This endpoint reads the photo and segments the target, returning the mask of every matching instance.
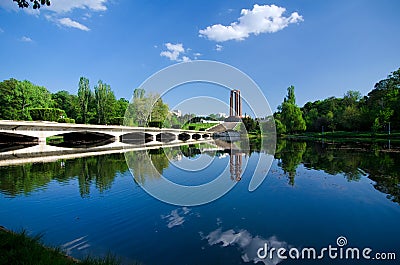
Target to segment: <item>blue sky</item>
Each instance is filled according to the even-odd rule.
[[[12,0],[0,0],[0,80],[15,78],[21,80],[26,79],[36,84],[45,86],[52,92],[63,90],[76,93],[80,75],[88,77],[92,87],[100,79],[111,85],[117,97],[130,98],[133,90],[151,75],[160,70],[179,61],[202,59],[218,61],[229,64],[245,72],[261,87],[273,110],[282,102],[288,86],[294,85],[298,104],[302,106],[305,102],[335,96],[341,96],[348,90],[357,90],[366,95],[375,83],[400,67],[399,35],[400,15],[400,1],[395,0],[363,1],[352,0],[342,1],[319,1],[309,0],[287,1],[182,1],[96,0],[52,0],[52,7],[42,7],[39,12],[18,9]],[[173,106],[177,102],[166,102]]]

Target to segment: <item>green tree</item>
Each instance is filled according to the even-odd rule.
[[[307,130],[309,130],[318,131],[319,129],[317,125],[317,121],[319,116],[318,109],[314,107],[313,107],[309,110],[303,110],[305,122],[306,122],[306,126]]]
[[[260,128],[258,122],[250,117],[248,116],[244,116],[246,117],[242,118],[242,122],[244,125],[247,132],[248,133],[253,133],[260,132]]]
[[[68,91],[61,90],[51,95],[54,103],[54,107],[57,108],[64,110],[66,113],[67,117],[77,120],[78,119],[78,115],[80,112],[80,107],[79,98],[75,95],[70,94]]]
[[[95,97],[97,116],[97,123],[100,124],[108,124],[113,116],[114,118],[115,116],[115,107],[116,101],[115,96],[109,85],[99,80],[97,86],[95,86]]]
[[[358,130],[360,127],[361,113],[359,109],[355,106],[354,105],[350,105],[346,107],[343,113],[342,118],[341,124],[343,128],[349,131],[356,130]]]
[[[0,83],[0,90],[1,96],[0,103],[0,118],[4,119],[23,120],[30,120],[29,112],[29,108],[49,108],[53,107],[54,103],[51,97],[51,93],[44,87],[35,85],[28,81],[19,81],[15,79],[10,79]]]
[[[128,100],[124,98],[120,98],[116,103],[116,117],[124,117],[126,111],[129,104],[129,102]]]
[[[11,78],[0,83],[0,118],[2,119],[13,120],[17,120],[21,119],[20,116],[19,110],[16,103],[17,99],[16,90],[17,84],[19,81],[15,79]]]
[[[84,77],[80,77],[78,88],[78,96],[79,102],[81,109],[81,113],[82,121],[85,125],[88,121],[88,117],[89,105],[92,95],[92,93],[90,89],[89,81],[88,79]]]
[[[382,80],[375,84],[374,89],[369,93],[367,98],[365,101],[365,105],[368,111],[369,126],[376,125],[375,119],[378,118],[381,126],[386,126],[390,122],[393,129],[400,129],[400,69],[390,74],[387,78]]]
[[[296,105],[296,100],[294,91],[294,87],[293,85],[287,88],[288,93],[287,97],[283,100],[286,102],[291,104]]]
[[[290,86],[287,90],[288,94],[281,106],[281,118],[282,118],[281,122],[285,125],[287,132],[292,133],[296,132],[305,131],[306,127],[306,124],[302,116],[302,112],[300,108],[296,105],[294,90],[294,86]]]
[[[285,134],[286,132],[286,127],[279,119],[275,119],[276,133],[279,135]]]
[[[136,126],[146,126],[148,122],[152,122],[171,123],[166,119],[168,118],[169,110],[168,106],[162,100],[159,95],[154,95],[152,94],[146,95],[145,90],[141,88],[134,89],[134,91],[132,100],[127,109],[127,113],[126,118],[124,122],[125,125]]]
[[[145,90],[141,88],[137,88],[134,90],[133,97],[136,98],[140,99],[144,98],[145,94]]]
[[[155,102],[152,108],[151,113],[151,119],[150,121],[162,122],[163,123],[165,122],[169,112],[169,108],[167,104],[164,104],[161,98],[158,98]]]
[[[361,94],[359,91],[355,91],[349,90],[351,91],[347,91],[343,98],[343,105],[345,106],[341,113],[336,115],[342,118],[340,119],[339,123],[339,126],[343,129],[350,131],[355,130],[359,130],[361,122],[361,112],[359,108],[359,102],[361,98]]]
[[[141,88],[138,88],[134,90],[132,102],[128,108],[129,114],[128,116],[130,117],[132,121],[132,125],[144,126],[147,121],[147,120],[151,113],[151,104],[149,98],[145,97],[145,90]]]

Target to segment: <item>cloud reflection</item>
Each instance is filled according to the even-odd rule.
[[[162,219],[166,219],[167,221],[167,227],[169,228],[173,228],[173,227],[182,225],[185,221],[185,216],[189,214],[191,210],[190,209],[186,207],[182,207],[171,211],[170,214],[164,216],[163,214],[161,217]]]
[[[78,238],[66,243],[61,246],[61,249],[63,249],[67,255],[70,255],[71,253],[74,249],[79,250],[79,251],[90,247],[90,244],[88,243],[87,236],[83,236],[83,237]]]
[[[280,241],[274,236],[267,239],[263,239],[262,237],[256,236],[253,237],[248,231],[243,229],[238,231],[231,229],[224,231],[220,228],[218,228],[202,238],[207,240],[210,246],[222,244],[222,247],[236,246],[241,252],[242,254],[242,260],[245,262],[250,262],[257,263],[260,261],[267,265],[275,265],[283,261],[277,257],[275,252],[271,260],[268,256],[266,259],[262,259],[258,258],[257,254],[257,250],[261,247],[263,247],[266,242],[269,249],[274,248],[278,249],[281,248],[287,248],[288,244],[284,241]]]

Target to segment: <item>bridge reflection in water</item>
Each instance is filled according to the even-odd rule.
[[[0,166],[5,166],[29,163],[52,162],[64,159],[70,159],[133,151],[143,151],[207,143],[209,151],[220,152],[230,156],[230,178],[235,181],[241,181],[243,162],[243,157],[246,153],[241,149],[239,144],[228,141],[213,139],[214,131],[196,131],[169,129],[147,128],[116,126],[103,126],[59,124],[38,122],[22,122],[0,121]],[[205,150],[191,150],[192,154],[201,155]]]
[[[206,141],[212,137],[213,132],[187,130],[173,129],[167,129],[119,126],[94,125],[72,124],[64,124],[48,122],[2,121],[0,123],[0,165],[7,165],[11,159],[13,163],[20,163],[50,161],[54,161],[61,157],[73,157],[73,155],[84,156],[108,153],[118,150],[127,149],[148,148],[153,146],[158,147],[171,144],[183,144]]]
[[[127,172],[129,168],[134,175],[135,182],[157,185],[160,175],[170,174],[171,170],[165,171],[169,167],[173,168],[173,163],[189,159],[195,163],[206,157],[217,163],[207,171],[199,171],[193,176],[190,172],[174,174],[179,180],[194,181],[206,180],[212,176],[206,172],[214,172],[215,166],[219,169],[225,167],[226,174],[222,177],[226,182],[233,183],[241,179],[242,161],[245,165],[245,153],[239,154],[235,146],[236,153],[231,156],[231,150],[227,149],[231,144],[226,142],[209,140],[205,142],[194,144],[174,144],[166,145],[162,148],[155,146],[139,146],[128,149],[110,150],[105,150],[101,152],[86,152],[45,157],[23,157],[5,160],[0,159],[0,172],[3,177],[0,183],[0,191],[6,191],[10,196],[14,196],[35,190],[45,186],[53,179],[70,179],[78,176],[80,193],[84,197],[90,193],[91,182],[96,181],[96,187],[100,185],[104,189],[110,186],[117,175],[114,169],[121,173]],[[230,177],[229,162],[236,169],[234,177]],[[126,159],[127,155],[132,157],[135,162],[128,167]],[[50,173],[52,177],[48,178]]]
[[[163,153],[170,149],[180,150],[181,155],[188,157],[202,155],[216,156],[218,154],[224,156],[229,156],[230,172],[231,179],[235,181],[240,181],[242,173],[242,165],[243,157],[246,153],[241,151],[235,144],[220,140],[208,139],[202,139],[192,143],[183,142],[163,143],[158,145],[152,144],[127,144],[118,147],[107,145],[94,148],[61,148],[61,151],[51,151],[35,153],[21,153],[16,154],[8,148],[4,148],[0,155],[0,167],[5,166],[19,165],[31,163],[45,163],[69,160],[73,159],[89,157],[98,157],[104,155],[114,154],[137,153],[138,155],[147,153],[151,156],[156,153],[164,155],[166,159],[179,159],[175,156],[169,157]],[[141,166],[144,164],[140,162]],[[23,145],[18,147],[24,147]],[[23,149],[18,150],[22,151]]]

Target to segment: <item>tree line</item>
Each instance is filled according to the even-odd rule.
[[[363,145],[362,150],[357,143],[358,149],[350,148],[354,145],[338,143],[326,145],[322,143],[310,141],[309,142],[297,141],[289,141],[281,138],[277,140],[275,158],[278,159],[278,166],[287,174],[290,185],[294,186],[297,173],[297,168],[301,165],[307,169],[322,170],[331,175],[343,174],[348,181],[359,181],[364,174],[368,174],[368,178],[372,180],[374,188],[387,195],[388,199],[400,204],[400,186],[398,185],[400,178],[400,174],[398,167],[400,157],[396,153],[386,152],[380,152],[381,146],[376,143]]]
[[[143,88],[136,88],[133,93],[131,104],[124,98],[116,99],[115,95],[110,85],[100,80],[97,83],[92,89],[88,78],[82,76],[79,80],[76,94],[72,94],[64,90],[53,93],[49,92],[45,87],[36,85],[26,80],[20,81],[13,78],[0,82],[0,119],[7,120],[23,120],[30,121],[39,120],[71,123],[92,124],[124,125],[135,126],[144,126],[172,128],[181,128],[186,123],[196,122],[196,114],[186,114],[178,116],[169,111],[169,106],[164,103],[160,95],[148,93]],[[208,117],[197,118],[200,119],[213,119],[213,113]]]
[[[77,95],[71,94],[67,91],[63,90],[55,93],[50,93],[45,87],[36,85],[26,80],[20,81],[13,78],[0,82],[0,92],[2,96],[0,98],[0,119],[11,120],[42,120],[62,122],[101,124],[122,124],[123,118],[129,101],[123,98],[117,100],[110,86],[99,79],[92,92],[87,78],[81,77],[79,81]]]
[[[353,132],[366,131],[376,132],[400,129],[400,68],[393,72],[387,78],[376,83],[373,90],[363,97],[359,91],[348,91],[342,98],[330,97],[326,99],[312,102],[307,102],[303,107],[299,107],[296,103],[295,95],[293,85],[287,89],[288,93],[283,102],[278,108],[278,111],[274,115],[277,133],[280,134],[305,132],[338,131],[349,131]]]

